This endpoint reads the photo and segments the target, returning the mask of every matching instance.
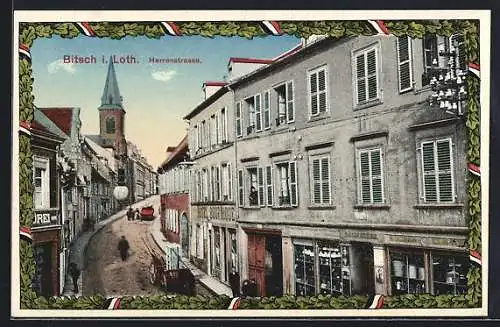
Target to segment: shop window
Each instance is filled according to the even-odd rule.
[[[442,254],[436,254],[432,253],[432,263],[433,293],[434,295],[447,294],[457,295],[467,293],[467,279],[466,275],[468,270],[468,259],[464,256],[454,256]]]
[[[321,294],[338,294],[351,295],[351,288],[349,263],[349,248],[346,246],[341,246],[332,242],[318,241],[319,276],[319,289]]]
[[[295,268],[295,289],[296,295],[305,296],[316,295],[315,272],[315,256],[314,247],[311,245],[306,245],[294,244]]]
[[[390,252],[391,272],[391,289],[393,295],[406,294],[421,294],[426,292],[426,271],[424,261],[424,252]]]

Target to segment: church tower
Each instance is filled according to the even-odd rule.
[[[105,148],[113,148],[115,156],[126,155],[127,152],[124,128],[125,112],[122,105],[122,98],[119,91],[118,84],[112,58],[110,58],[109,62],[107,75],[103,93],[101,99],[101,106],[99,107],[100,135],[101,145]]]

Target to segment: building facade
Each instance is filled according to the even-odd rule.
[[[458,294],[465,292],[468,261],[465,250],[467,228],[465,220],[466,196],[466,167],[465,128],[462,121],[438,108],[429,107],[427,100],[430,94],[427,72],[432,58],[437,57],[437,49],[447,46],[446,39],[429,37],[422,39],[376,36],[340,39],[321,39],[230,84],[234,88],[238,216],[240,269],[242,279],[256,279],[259,295],[370,294],[403,294],[407,293]]]

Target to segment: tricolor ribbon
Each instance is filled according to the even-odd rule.
[[[88,22],[77,22],[76,25],[77,27],[80,31],[81,32],[87,36],[91,37],[95,37],[96,35],[92,28],[90,26]]]
[[[371,295],[368,300],[365,308],[368,309],[378,309],[382,308],[384,301],[384,296],[382,295]]]
[[[383,20],[368,20],[368,22],[371,26],[377,33],[378,34],[385,35],[389,35],[390,33]]]
[[[480,167],[472,163],[468,163],[467,166],[468,171],[472,174],[477,176],[480,177]]]
[[[274,21],[262,21],[261,24],[262,28],[269,34],[275,35],[278,36],[283,34],[282,30],[281,30],[278,22]]]
[[[29,61],[31,61],[31,56],[28,45],[23,44],[19,44],[19,51],[20,55]]]
[[[105,309],[111,310],[115,310],[120,309],[120,306],[121,300],[119,297],[115,297],[106,300],[104,306]]]
[[[25,240],[29,242],[31,242],[33,241],[32,232],[31,234],[31,229],[28,227],[20,227],[20,237]]]
[[[480,78],[480,68],[479,64],[473,63],[469,63],[467,67],[469,72],[473,73],[476,77]]]
[[[230,310],[234,310],[238,309],[238,308],[240,304],[241,298],[239,297],[237,297],[232,299],[228,308]]]
[[[29,123],[25,121],[20,121],[19,126],[19,132],[23,133],[27,135],[31,135],[31,133],[30,131],[31,127]]]
[[[160,23],[165,33],[166,33],[173,36],[179,36],[183,33],[180,32],[180,30],[176,24],[172,22],[162,22]]]
[[[479,265],[482,265],[482,260],[481,255],[478,251],[472,250],[470,250],[470,261],[474,262]]]

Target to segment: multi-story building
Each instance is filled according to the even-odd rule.
[[[229,276],[231,272],[239,272],[236,230],[236,214],[235,210],[236,188],[234,182],[235,164],[233,118],[233,93],[223,82],[205,82],[203,86],[205,94],[205,100],[183,118],[189,122],[189,130],[188,135],[191,158],[195,163],[192,169],[192,185],[190,197],[191,225],[192,234],[191,243],[191,258],[194,264],[210,275],[227,284],[229,283]]]
[[[169,147],[167,153],[168,156],[158,169],[160,183],[159,188],[161,208],[160,208],[161,230],[167,241],[167,249],[166,249],[168,269],[179,269],[179,262],[182,257],[189,259],[190,237],[190,223],[189,192],[191,176],[192,172],[190,168],[191,164],[189,156],[187,137],[184,137],[176,147]]]
[[[241,279],[256,279],[259,295],[367,294],[442,293],[456,294],[465,292],[468,261],[465,250],[467,228],[465,219],[466,201],[466,141],[463,121],[439,108],[430,107],[427,100],[430,94],[428,70],[439,49],[447,46],[446,38],[426,36],[423,40],[391,36],[374,36],[337,39],[321,38],[232,82],[228,87],[234,91],[234,122],[236,178],[236,199],[238,210],[238,251]],[[206,159],[196,156],[197,166],[204,167],[201,161],[213,162],[214,155]]]
[[[156,184],[157,174],[152,166],[147,161],[145,157],[141,153],[138,147],[128,140],[127,145],[127,171],[130,178],[128,179],[129,197],[129,202],[134,203],[142,200],[156,194]]]

